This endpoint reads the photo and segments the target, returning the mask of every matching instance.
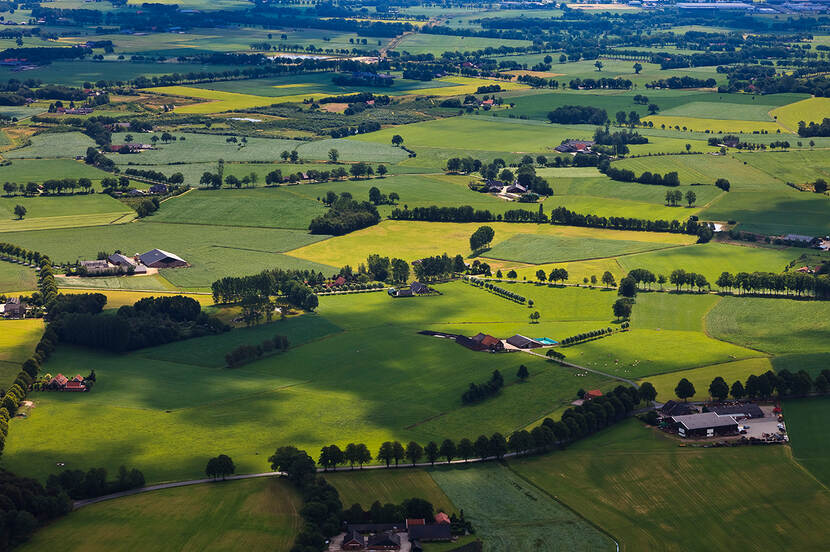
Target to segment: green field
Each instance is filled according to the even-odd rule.
[[[15,379],[21,368],[21,364],[31,356],[42,334],[44,326],[42,319],[6,320],[0,319],[0,387],[7,388]]]
[[[0,293],[11,291],[17,291],[32,290],[36,288],[36,274],[33,268],[25,267],[21,265],[3,261],[0,264]]]
[[[559,409],[573,400],[578,387],[612,389],[614,381],[555,365],[537,357],[475,353],[446,340],[416,334],[422,328],[470,334],[482,331],[505,337],[517,333],[558,337],[609,325],[612,296],[598,291],[540,288],[533,292],[544,315],[541,324],[530,324],[527,307],[510,302],[463,283],[440,285],[443,295],[396,301],[383,293],[322,297],[318,315],[289,319],[272,325],[143,350],[120,356],[62,347],[43,370],[77,373],[95,365],[98,382],[94,393],[79,395],[42,393],[31,396],[37,405],[29,419],[13,421],[3,460],[10,469],[42,476],[54,472],[57,456],[69,467],[140,465],[149,482],[193,477],[203,472],[203,451],[219,449],[232,456],[241,473],[266,470],[266,457],[276,444],[293,444],[314,452],[327,443],[367,442],[373,453],[383,440],[423,441],[476,436],[497,431],[507,434]],[[287,335],[298,345],[285,354],[273,356],[232,371],[219,367],[224,352],[242,343],[258,343],[273,333]],[[499,396],[470,407],[461,406],[460,395],[472,381],[485,380],[494,369],[502,370],[507,385]],[[69,424],[86,419],[91,405],[102,415],[76,439],[56,443],[44,428],[58,418]],[[518,384],[514,373],[522,362],[530,369],[529,381]],[[401,396],[417,394],[418,401],[400,401]],[[323,338],[304,345],[304,335]],[[344,331],[331,334],[333,326]]]
[[[495,39],[472,37],[464,37],[448,35],[424,34],[415,33],[407,36],[396,46],[396,50],[416,55],[421,54],[432,54],[439,58],[444,51],[474,51],[490,47],[495,48],[502,46],[527,46],[532,43],[525,40]]]
[[[109,177],[109,174],[82,162],[66,159],[19,159],[13,161],[8,165],[0,166],[0,180],[26,184],[31,181],[38,182],[58,178],[90,178],[94,184],[98,184],[101,179]]]
[[[769,359],[761,357],[713,365],[687,370],[643,378],[640,383],[647,381],[651,383],[657,391],[657,402],[664,402],[671,400],[678,400],[675,394],[675,388],[682,377],[686,378],[694,385],[696,393],[688,399],[695,401],[707,401],[711,399],[708,389],[714,378],[722,377],[731,388],[732,383],[739,380],[744,384],[749,375],[760,375],[772,369],[772,365]]]
[[[79,132],[65,132],[63,133],[45,133],[32,136],[31,144],[18,149],[11,150],[3,153],[3,157],[8,159],[73,157],[85,155],[87,148],[97,145],[92,139]]]
[[[824,425],[830,414],[830,399],[825,397],[807,399],[789,400],[784,403],[784,412],[787,430],[795,459],[807,469],[826,486],[830,483],[830,440],[827,433],[824,429]]]
[[[391,503],[397,504],[407,499],[415,497],[422,498],[431,502],[437,511],[443,511],[449,514],[457,513],[457,509],[431,476],[430,471],[418,469],[380,470],[362,470],[357,469],[354,471],[331,473],[325,475],[326,480],[337,488],[342,503],[346,509],[354,504],[359,504],[365,509],[369,509],[374,501],[378,501],[382,504]]]
[[[740,230],[778,236],[789,233],[795,233],[815,235],[827,235],[830,231],[830,219],[827,215],[830,205],[828,197],[806,192],[801,192],[786,186],[778,190],[772,190],[762,193],[755,191],[737,191],[724,194],[700,213],[701,217],[707,220],[726,221],[733,220],[738,222]]]
[[[622,160],[614,163],[615,168],[632,170],[638,176],[645,171],[655,172],[663,174],[673,171],[678,172],[680,183],[684,185],[695,184],[713,185],[717,178],[725,178],[730,181],[732,191],[784,189],[783,183],[778,179],[728,156],[698,155],[675,155],[653,158],[645,157]]]
[[[519,550],[558,551],[563,550],[610,551],[616,549],[611,538],[561,504],[552,496],[528,481],[512,468],[496,463],[488,463],[476,466],[431,470],[432,477],[471,522],[476,530],[476,535],[484,541],[486,550],[496,552]]]
[[[100,194],[24,197],[0,197],[0,232],[20,232],[36,230],[66,228],[127,223],[135,217],[135,213],[125,204],[107,195]],[[27,211],[24,219],[20,220],[13,212],[16,205],[23,205]],[[16,238],[8,241],[16,243]]]
[[[187,260],[192,266],[180,269],[162,269],[160,274],[177,286],[188,288],[205,288],[218,278],[229,275],[250,275],[267,268],[306,268],[330,272],[332,267],[288,256],[284,252],[325,238],[325,236],[313,236],[304,231],[269,228],[253,228],[183,224],[171,224],[142,221],[133,224],[101,226],[81,229],[41,230],[0,234],[0,240],[10,242],[45,253],[58,262],[73,262],[79,259],[95,258],[98,251],[119,249],[131,254],[157,248],[172,252]]]
[[[23,551],[51,550],[72,551],[129,551],[139,549],[148,551],[181,550],[223,550],[239,547],[254,551],[288,550],[304,522],[298,513],[303,502],[289,483],[276,478],[260,478],[248,480],[220,482],[155,491],[88,506],[52,523],[19,549]]]
[[[819,178],[828,179],[830,175],[830,150],[796,150],[783,152],[741,153],[735,154],[735,158],[779,179],[799,184],[812,182]]]
[[[744,550],[794,549],[819,550],[825,546],[823,533],[814,529],[830,512],[830,498],[827,491],[793,461],[786,447],[680,448],[676,441],[634,421],[628,421],[621,427],[606,430],[571,447],[567,451],[509,464],[514,471],[563,502],[615,537],[624,550],[734,550],[737,541]]]
[[[529,234],[517,234],[484,252],[483,256],[494,259],[507,260],[533,264],[537,264],[614,257],[635,253],[671,247],[678,247],[668,244],[659,244],[652,242],[641,242],[635,241],[590,239],[559,236],[544,236]]]

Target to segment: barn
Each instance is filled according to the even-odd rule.
[[[178,256],[160,249],[153,249],[143,254],[139,255],[139,263],[151,268],[167,268],[186,267],[190,265],[185,260]]]

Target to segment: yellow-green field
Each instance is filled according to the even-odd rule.
[[[470,255],[469,237],[482,223],[442,223],[387,220],[375,226],[323,241],[291,251],[289,255],[339,267],[348,264],[354,266],[365,261],[368,255],[375,253],[385,256],[398,257],[410,261],[445,252],[450,255],[461,254],[465,256]],[[516,234],[531,234],[619,240],[645,241],[659,243],[681,245],[693,243],[696,238],[686,235],[597,229],[548,225],[505,223],[488,223],[495,231],[494,245]]]
[[[450,513],[456,510],[453,503],[436,483],[427,471],[419,469],[383,470],[362,470],[331,473],[325,475],[326,480],[338,489],[341,501],[346,508],[358,502],[364,509],[368,509],[375,500],[382,504],[389,503],[398,503],[410,498],[417,497],[430,501],[436,509]]]
[[[147,89],[148,91],[166,95],[205,100],[204,102],[183,106],[176,108],[176,113],[206,114],[265,106],[277,103],[286,103],[301,102],[307,98],[319,99],[327,95],[318,93],[301,95],[274,97],[235,93],[184,86],[168,86]]]
[[[0,220],[0,232],[10,232],[34,230],[42,230],[91,226],[128,223],[135,219],[135,212],[114,212],[110,213],[84,214],[33,218],[25,218],[21,220]]]
[[[507,82],[500,80],[451,76],[436,79],[435,81],[458,84],[456,86],[429,88],[413,90],[412,94],[425,95],[452,96],[470,94],[474,94],[479,87],[497,84],[504,90],[513,90],[528,89],[528,86],[517,82]]]
[[[771,115],[775,116],[779,124],[785,127],[792,132],[797,132],[799,121],[812,122],[821,122],[823,118],[830,117],[830,98],[820,98],[816,97],[807,99],[783,106],[777,108],[771,111]]]
[[[670,400],[677,400],[674,390],[681,378],[686,378],[694,385],[696,394],[690,399],[696,401],[708,400],[710,396],[708,390],[710,384],[715,377],[722,376],[730,387],[734,381],[739,380],[744,383],[749,375],[760,375],[773,368],[769,358],[751,358],[737,361],[712,365],[643,378],[640,383],[647,381],[653,384],[657,392],[657,401],[662,402]]]
[[[685,128],[691,131],[703,132],[708,131],[715,133],[751,133],[755,131],[767,131],[772,134],[780,130],[784,134],[792,131],[775,122],[697,118],[656,115],[644,117],[643,121],[652,122],[655,128],[661,128],[664,124],[666,129]]]
[[[20,370],[20,364],[32,354],[43,332],[43,319],[5,320],[0,319],[0,387],[5,388],[13,381]]]
[[[59,291],[63,294],[100,293],[107,297],[107,303],[105,308],[118,308],[125,305],[132,305],[141,299],[148,297],[165,295],[166,292],[149,292],[122,290],[90,289],[62,289]],[[214,303],[211,295],[176,292],[170,292],[166,293],[189,297],[197,301],[203,306],[213,305]]]
[[[303,523],[298,511],[302,505],[302,500],[288,482],[275,478],[259,478],[239,481],[228,481],[160,490],[87,506],[60,519],[36,533],[30,542],[19,548],[20,552],[46,550],[75,551],[103,551],[230,550],[263,551],[288,550]]]

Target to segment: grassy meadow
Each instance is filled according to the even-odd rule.
[[[812,473],[826,487],[830,482],[830,440],[823,428],[825,422],[830,414],[830,399],[824,397],[784,401],[784,413],[794,458]]]
[[[0,319],[0,387],[5,389],[12,384],[20,371],[22,362],[28,359],[33,354],[43,332],[44,326],[42,319],[7,320]]]
[[[818,550],[823,547],[823,535],[814,529],[830,511],[830,497],[812,476],[795,463],[786,446],[721,448],[679,447],[676,440],[632,420],[576,444],[564,452],[510,463],[511,469],[594,523],[619,541],[622,550],[733,550],[737,539],[745,550],[790,549],[796,548]]]
[[[288,550],[304,523],[299,514],[302,504],[301,498],[290,484],[277,478],[268,477],[247,480],[218,482],[155,491],[88,506],[61,518],[35,534],[34,538],[18,549],[24,551],[49,550],[76,551],[129,551],[137,548],[150,551],[179,550],[224,550],[241,546],[252,551]]]

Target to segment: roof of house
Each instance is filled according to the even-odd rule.
[[[64,385],[68,382],[68,378],[59,372],[57,375],[52,378],[52,380],[60,385]]]
[[[450,524],[442,523],[410,527],[409,530],[409,536],[410,540],[450,540],[452,537]]]
[[[139,256],[141,263],[145,265],[149,265],[162,260],[170,259],[176,261],[185,262],[184,260],[176,255],[160,249],[153,249]]]
[[[84,389],[85,385],[81,382],[76,381],[72,380],[74,381],[70,381],[64,386],[68,389]]]
[[[406,526],[408,527],[416,525],[423,525],[426,523],[424,518],[407,518],[406,521]]]
[[[781,237],[784,239],[790,241],[809,242],[813,241],[816,237],[811,236],[795,234],[787,234]]]
[[[135,266],[136,264],[135,260],[120,253],[112,253],[108,258],[109,262],[116,265],[130,265]]]
[[[441,524],[441,523],[445,523],[446,524],[451,523],[451,521],[449,517],[446,513],[442,512],[438,512],[435,516],[435,522]]]
[[[133,273],[136,274],[146,274],[148,270],[147,266],[146,266],[142,264],[137,264],[139,265],[136,265],[134,270]]]
[[[345,544],[351,542],[355,542],[359,543],[361,547],[364,546],[364,539],[362,535],[357,531],[353,529],[349,529],[343,539],[342,543]]]
[[[585,397],[587,397],[594,398],[603,396],[603,394],[601,390],[597,389],[592,389],[594,390],[589,390],[585,392]]]
[[[495,346],[500,344],[501,340],[490,335],[485,335],[483,339],[479,342],[483,345],[489,347]]]
[[[696,409],[692,406],[686,403],[682,403],[672,400],[668,400],[660,409],[663,414],[669,416],[685,415],[695,413]]]
[[[415,281],[410,284],[410,289],[415,293],[425,293],[429,291],[429,287],[424,284],[420,282]]]
[[[389,523],[385,524],[381,523],[365,523],[363,524],[349,524],[346,530],[352,530],[361,533],[379,533],[387,531],[399,531],[403,527],[403,523]]]
[[[396,295],[396,296],[401,297],[409,297],[413,296],[413,291],[410,289],[400,289],[402,290],[397,290]]]
[[[671,417],[673,421],[683,426],[688,430],[716,428],[737,425],[737,422],[734,417],[729,415],[721,416],[714,412],[676,416]]]
[[[758,405],[754,404],[741,404],[739,405],[710,407],[710,410],[720,415],[740,415],[752,418],[764,418],[764,413]]]
[[[81,266],[88,268],[104,268],[108,267],[108,260],[84,260],[80,262]]]
[[[400,546],[400,537],[394,533],[381,533],[369,536],[367,543],[367,547],[380,546]]]
[[[534,340],[525,336],[517,334],[507,339],[508,343],[516,347],[522,348],[535,344],[541,347],[541,344]]]

